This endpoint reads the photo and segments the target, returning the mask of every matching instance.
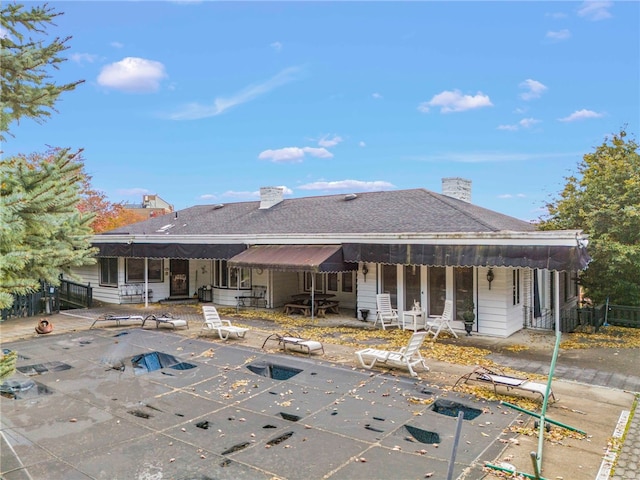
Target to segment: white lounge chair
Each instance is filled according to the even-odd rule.
[[[377,294],[376,297],[377,309],[376,318],[374,324],[374,328],[379,321],[384,331],[387,326],[391,326],[400,327],[399,317],[397,310],[392,308],[390,296],[389,294]]]
[[[470,381],[474,381],[486,384],[492,385],[496,394],[498,386],[506,388],[507,392],[514,389],[540,394],[543,400],[547,392],[547,385],[540,383],[531,381],[526,378],[522,378],[506,375],[501,371],[493,367],[489,368],[484,366],[479,366],[469,373],[460,378],[453,387],[454,389],[462,382],[466,383]],[[554,393],[550,389],[549,394],[554,403],[556,400]]]
[[[411,337],[407,345],[398,351],[391,351],[369,348],[355,352],[362,367],[368,369],[372,368],[378,363],[394,367],[400,367],[407,368],[412,376],[418,376],[413,367],[419,364],[428,372],[429,368],[419,350],[427,334],[426,332],[415,332]]]
[[[216,308],[213,306],[203,306],[204,321],[202,325],[201,332],[210,331],[216,331],[221,339],[227,340],[231,334],[235,334],[239,338],[244,338],[246,333],[249,329],[248,328],[233,326],[229,320],[222,320],[219,315]]]
[[[443,329],[447,330],[454,335],[458,339],[457,335],[452,328],[450,322],[452,321],[453,311],[453,300],[445,300],[444,310],[441,316],[438,317],[428,318],[425,324],[427,328],[427,333],[433,335],[435,340]]]

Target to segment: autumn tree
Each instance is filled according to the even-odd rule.
[[[608,297],[611,304],[630,305],[640,305],[640,216],[640,159],[637,142],[627,138],[627,132],[623,129],[610,139],[606,137],[603,144],[596,148],[594,152],[585,155],[579,164],[577,173],[566,178],[567,183],[558,198],[547,204],[548,216],[541,221],[541,229],[583,229],[589,237],[588,250],[593,259],[581,277],[586,295],[596,303],[603,303]]]
[[[46,29],[54,24],[54,19],[61,14],[46,5],[42,6],[32,6],[27,9],[21,4],[5,2],[1,11],[1,25],[4,33],[0,38],[0,87],[1,91],[0,102],[2,109],[0,120],[0,140],[4,140],[11,123],[25,117],[40,121],[50,116],[62,92],[74,90],[83,80],[62,84],[57,84],[51,80],[50,70],[58,69],[60,64],[66,60],[60,54],[69,48],[67,44],[71,37],[62,38],[57,37],[48,42],[46,36]],[[41,37],[34,39],[31,35]]]
[[[147,218],[127,208],[121,203],[114,203],[108,200],[104,193],[94,189],[90,184],[91,177],[87,175],[84,180],[81,195],[81,200],[78,206],[78,210],[83,213],[89,213],[93,215],[91,226],[94,233],[100,233],[120,227],[145,220]]]
[[[58,149],[46,155],[16,156],[0,161],[0,309],[11,306],[14,294],[24,294],[39,290],[41,280],[58,285],[60,273],[68,273],[72,267],[93,263],[95,251],[90,245],[92,215],[82,214],[78,209],[83,178],[83,164],[78,159],[80,153],[72,153],[67,149]]]

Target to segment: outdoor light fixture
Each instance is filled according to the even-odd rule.
[[[491,284],[494,279],[494,275],[493,270],[492,268],[489,268],[486,277],[489,284],[489,290],[491,290]]]
[[[366,275],[367,275],[369,271],[366,263],[364,263],[362,269],[363,276],[364,278],[364,282],[366,282]]]

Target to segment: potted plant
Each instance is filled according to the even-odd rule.
[[[470,297],[465,300],[463,304],[463,309],[462,316],[464,323],[466,333],[467,331],[467,336],[471,336],[471,332],[475,321],[475,306],[473,301]]]

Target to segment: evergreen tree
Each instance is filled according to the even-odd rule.
[[[14,299],[11,294],[25,294],[38,289],[41,280],[58,285],[60,273],[69,273],[70,267],[95,263],[94,252],[90,245],[92,215],[82,215],[77,208],[84,177],[82,163],[78,160],[80,152],[70,153],[68,149],[59,149],[45,155],[17,156],[0,161],[0,308],[10,307]]]
[[[6,2],[1,11],[1,25],[4,33],[0,37],[0,103],[1,107],[0,128],[0,140],[5,140],[4,133],[8,133],[11,123],[25,117],[40,121],[50,116],[61,93],[72,90],[83,81],[79,81],[58,85],[50,80],[49,69],[58,69],[60,63],[66,60],[59,55],[69,48],[66,44],[71,37],[55,38],[48,43],[43,39],[32,39],[30,35],[46,35],[46,27],[54,25],[53,20],[60,14],[47,6],[33,6],[26,10],[23,5]]]
[[[578,166],[578,174],[566,178],[567,183],[559,198],[547,205],[548,217],[541,222],[541,229],[583,229],[589,237],[588,251],[593,259],[581,277],[586,295],[596,303],[603,303],[608,297],[611,304],[630,305],[640,305],[640,213],[640,159],[637,142],[626,139],[628,133],[623,130],[607,140],[592,153],[584,155],[582,162]]]

